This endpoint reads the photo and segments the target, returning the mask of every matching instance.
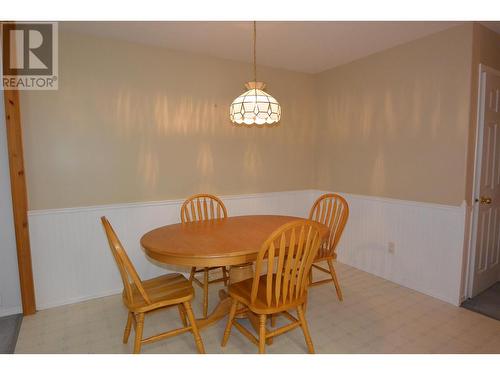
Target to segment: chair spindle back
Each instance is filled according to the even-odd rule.
[[[256,261],[255,270],[251,293],[251,303],[254,303],[259,292],[263,285],[259,283],[264,263],[267,263],[265,288],[267,307],[277,307],[283,304],[290,303],[303,297],[309,284],[308,278],[312,264],[321,242],[319,225],[309,220],[298,220],[287,224],[279,228],[265,241],[260,250]]]
[[[190,197],[185,201],[181,207],[181,223],[223,218],[227,218],[227,211],[223,202],[216,196],[208,194],[198,194]]]
[[[320,196],[315,202],[312,207],[308,219],[319,222],[329,227],[330,231],[328,239],[321,246],[318,252],[318,258],[333,256],[348,219],[349,213],[349,207],[347,201],[340,195],[331,193]]]
[[[129,258],[111,225],[104,215],[101,219],[108,241],[113,256],[117,264],[124,287],[125,297],[129,303],[133,303],[133,286],[135,286],[144,300],[149,304],[152,303],[143,286],[140,278],[135,268]]]

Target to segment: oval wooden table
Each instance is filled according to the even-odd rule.
[[[143,235],[140,242],[147,255],[154,260],[166,264],[194,267],[230,266],[230,284],[254,276],[251,262],[255,260],[262,244],[272,233],[282,225],[295,220],[303,220],[303,218],[290,216],[266,215],[251,215],[249,216],[237,216],[220,219],[215,219],[198,222],[182,223],[164,226],[153,230]],[[231,302],[224,289],[219,292],[221,300],[210,315],[205,319],[198,319],[198,325],[200,329],[216,322],[228,314]],[[324,233],[320,233],[325,238],[329,228],[323,225]]]

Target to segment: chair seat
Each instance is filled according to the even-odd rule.
[[[259,279],[259,286],[257,296],[255,302],[251,304],[251,294],[253,278],[247,279],[230,285],[228,291],[229,295],[250,308],[250,310],[257,314],[270,314],[291,309],[303,304],[307,298],[307,292],[302,298],[289,300],[287,297],[287,303],[282,303],[282,297],[281,295],[279,306],[272,308],[276,303],[276,295],[273,287],[272,293],[272,305],[268,307],[266,293],[266,281],[267,275],[262,275]],[[273,285],[275,285],[275,274],[273,277]]]
[[[194,296],[194,291],[190,282],[181,274],[177,273],[173,273],[142,281],[142,284],[152,303],[148,304],[142,297],[139,291],[135,285],[132,285],[133,304],[128,302],[123,293],[125,303],[130,310],[134,312],[141,312],[150,311],[162,307],[181,303],[186,301],[190,301]]]

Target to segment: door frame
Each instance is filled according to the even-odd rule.
[[[473,184],[471,202],[472,202],[468,246],[468,259],[465,294],[466,299],[472,297],[472,290],[475,272],[476,250],[475,246],[477,237],[478,211],[478,201],[476,201],[479,191],[483,143],[484,118],[485,98],[485,82],[483,79],[483,73],[489,73],[500,76],[500,71],[489,67],[483,64],[479,64],[478,93],[476,121],[476,125],[474,163]]]

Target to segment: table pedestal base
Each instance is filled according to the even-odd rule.
[[[199,330],[203,329],[217,322],[227,316],[229,313],[231,305],[231,299],[225,290],[220,290],[219,293],[220,302],[218,304],[210,314],[204,319],[197,319],[197,324]]]
[[[225,289],[221,289],[219,292],[219,297],[220,301],[211,314],[204,319],[197,319],[198,330],[201,330],[214,324],[226,317],[229,313],[232,302],[230,297]],[[253,271],[253,263],[247,263],[230,267],[229,276],[229,284],[235,283],[249,278],[253,278],[254,273]],[[257,315],[250,311],[236,316],[236,318],[247,318],[253,327],[255,332],[259,332],[259,319]],[[268,338],[266,341],[268,345],[272,344],[274,338]]]
[[[205,328],[219,321],[228,315],[231,305],[231,299],[226,290],[223,289],[219,291],[220,301],[211,313],[204,319],[197,319],[197,324],[199,329]],[[229,272],[230,284],[238,282],[253,277],[253,263],[246,263],[239,265],[231,266]],[[258,318],[255,314],[248,312],[242,316],[238,316],[238,318],[242,318],[247,317],[258,333],[259,322]]]

